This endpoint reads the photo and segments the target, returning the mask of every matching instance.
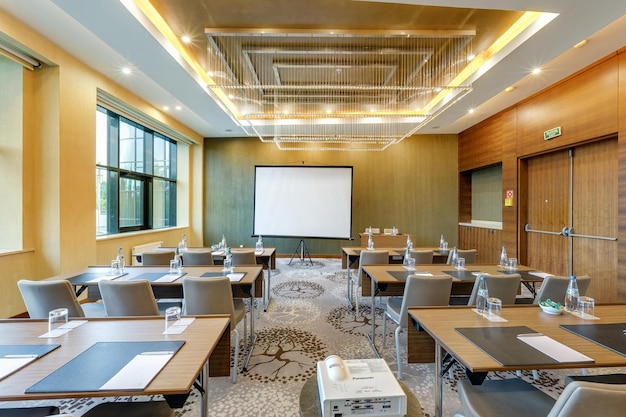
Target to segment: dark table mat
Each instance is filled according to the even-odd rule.
[[[400,281],[406,281],[406,280],[409,275],[420,274],[426,274],[429,272],[423,270],[415,269],[416,270],[408,271],[410,270],[402,271],[385,271],[389,274],[395,278]]]
[[[107,272],[86,272],[88,273],[83,273],[68,279],[69,282],[74,285],[79,284],[83,284],[95,279],[103,277],[108,277]],[[120,275],[120,277],[128,274],[129,273],[124,273]]]
[[[561,325],[560,327],[593,342],[622,355],[626,356],[626,333],[623,332],[626,330],[626,323],[616,323],[612,324],[594,324],[572,325]]]
[[[59,344],[36,344],[32,345],[0,345],[0,358],[9,355],[37,355],[38,358],[43,356],[56,349],[62,345]]]
[[[534,275],[529,274],[532,272],[536,272],[537,271],[529,270],[513,270],[515,271],[504,269],[498,269],[498,273],[505,275],[511,275],[516,273],[520,275],[522,280],[534,280],[532,281],[540,280],[544,280],[541,277]]]
[[[178,341],[115,342],[97,342],[82,353],[35,384],[24,391],[28,393],[77,392],[96,391],[110,379],[137,355],[144,352],[157,351],[170,351],[177,352],[186,341]]]
[[[477,276],[472,273],[482,272],[478,270],[471,270],[466,269],[462,270],[457,270],[441,271],[449,275],[462,281],[475,281],[476,277]]]
[[[229,274],[224,271],[222,272],[208,272],[204,273],[199,277],[213,277],[226,276]],[[242,281],[243,279],[247,273],[248,272],[234,272],[232,273],[239,274],[243,274]]]
[[[454,329],[461,334],[499,363],[504,366],[526,366],[556,364],[560,362],[544,354],[538,350],[518,339],[517,335],[522,334],[535,333],[535,331],[525,326],[514,326],[510,327],[459,328]]]

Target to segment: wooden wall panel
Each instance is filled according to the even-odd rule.
[[[502,161],[502,138],[503,134],[502,127],[502,114],[499,114],[485,121],[478,124],[463,132],[459,136],[459,171],[465,171],[498,163]]]
[[[618,265],[617,296],[618,301],[622,302],[626,302],[626,261],[626,221],[626,55],[624,49],[619,56],[619,83],[616,85],[619,93],[619,104],[618,123],[619,127],[618,142]]]
[[[617,132],[618,92],[616,88],[618,77],[618,59],[609,59],[559,84],[550,88],[517,106],[517,140],[517,157],[525,156],[563,147]],[[549,141],[543,139],[544,131],[558,126],[562,127],[562,135]],[[495,123],[500,124],[498,119]]]

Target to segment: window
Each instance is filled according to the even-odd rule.
[[[122,233],[131,231],[171,227],[176,225],[176,173],[177,145],[175,141],[98,105],[96,115],[96,182],[97,198],[96,223],[96,235]]]

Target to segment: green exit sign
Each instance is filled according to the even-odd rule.
[[[549,140],[559,136],[562,134],[561,129],[561,127],[560,126],[548,130],[544,132],[544,140]]]

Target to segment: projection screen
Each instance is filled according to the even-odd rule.
[[[352,206],[352,167],[322,166],[255,166],[254,205],[253,235],[282,237],[351,239]]]

